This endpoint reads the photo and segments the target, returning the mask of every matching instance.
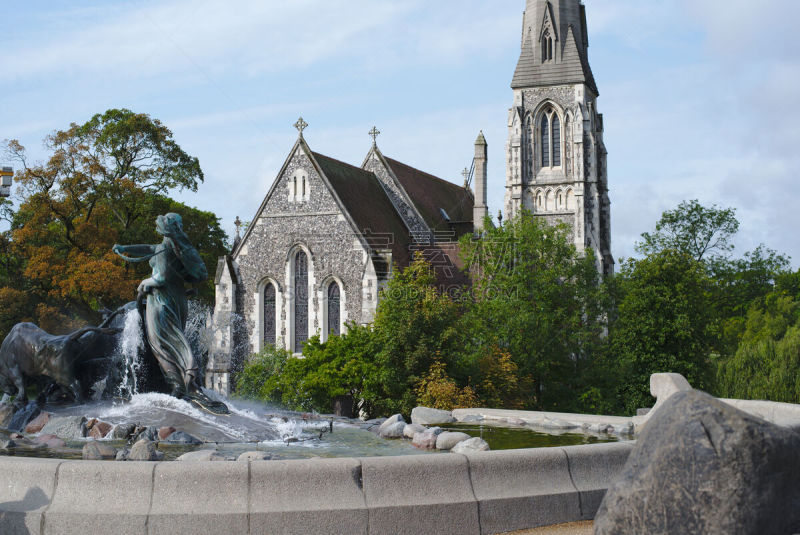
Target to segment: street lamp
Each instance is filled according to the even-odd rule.
[[[3,167],[0,170],[0,197],[9,197],[11,192],[11,188],[13,176],[13,167]]]

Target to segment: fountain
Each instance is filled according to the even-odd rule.
[[[159,216],[157,226],[165,241],[157,245],[114,246],[114,251],[128,261],[149,261],[154,273],[139,286],[139,298],[109,314],[99,327],[89,327],[70,335],[52,336],[31,325],[18,330],[22,334],[0,345],[0,387],[20,400],[16,411],[0,403],[0,428],[16,415],[13,432],[0,429],[0,472],[8,484],[0,485],[0,533],[78,533],[112,524],[124,531],[159,533],[231,532],[344,533],[499,532],[592,517],[612,476],[621,468],[631,448],[630,443],[593,443],[615,440],[602,420],[585,419],[584,424],[599,425],[603,432],[581,432],[580,423],[564,423],[565,415],[543,414],[524,421],[514,415],[482,410],[446,415],[450,429],[422,428],[432,439],[428,449],[415,449],[407,439],[387,440],[378,435],[392,425],[288,411],[245,400],[223,398],[202,386],[204,359],[214,334],[209,312],[187,298],[184,283],[202,281],[207,275],[197,253],[182,234],[178,215]],[[538,445],[545,435],[536,431],[549,431],[548,448],[484,452],[446,453],[438,437],[447,435],[466,444],[470,435],[516,447]],[[37,401],[24,404],[24,376],[43,375],[52,380]],[[162,462],[102,462],[88,459],[111,459]],[[536,440],[520,443],[519,428]],[[395,431],[407,425],[393,417]],[[10,352],[13,342],[27,351]]]

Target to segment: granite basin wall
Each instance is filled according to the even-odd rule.
[[[634,444],[622,442],[583,446],[483,452],[466,455],[451,453],[424,456],[322,459],[295,461],[213,462],[180,463],[164,462],[63,461],[0,456],[0,534],[77,534],[113,524],[115,534],[245,533],[328,534],[490,534],[593,518],[604,493],[623,466]]]

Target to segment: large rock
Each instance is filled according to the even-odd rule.
[[[406,424],[403,430],[403,436],[406,438],[413,439],[414,435],[419,432],[423,432],[427,429],[425,427],[419,424]]]
[[[136,428],[136,424],[130,423],[126,424],[119,424],[114,427],[112,433],[112,438],[115,439],[126,440],[134,433]]]
[[[50,448],[62,448],[66,446],[65,441],[55,435],[51,434],[41,434],[34,438],[32,442],[39,444],[43,444]]]
[[[378,430],[378,435],[383,436],[385,430],[392,426],[394,426],[399,423],[405,424],[402,414],[395,414],[384,421],[380,426]]]
[[[157,461],[163,459],[163,453],[158,451],[154,443],[146,439],[140,439],[132,446],[126,460],[135,461]]]
[[[669,534],[685,533],[724,534],[800,533],[800,463],[796,460],[800,447],[800,434],[796,431],[775,425],[740,411],[700,391],[691,390],[673,393],[654,415],[642,432],[619,478],[609,489],[596,515],[594,527],[596,534],[628,533]]]
[[[390,439],[403,438],[404,434],[404,430],[407,424],[403,421],[398,421],[386,427],[382,426],[379,432],[379,437]]]
[[[95,421],[93,425],[89,429],[87,436],[96,439],[100,439],[105,438],[112,429],[112,425],[106,422],[99,421]]]
[[[194,462],[215,461],[225,461],[227,460],[225,456],[214,450],[199,450],[186,453],[180,456],[175,460],[180,461],[190,461]]]
[[[189,434],[182,431],[174,431],[168,435],[164,442],[171,444],[184,444],[188,445],[195,444],[200,444],[203,442],[201,440]]]
[[[30,434],[34,434],[39,433],[51,418],[52,414],[48,412],[41,412],[38,416],[29,422],[25,427],[25,433]]]
[[[468,434],[461,432],[449,432],[445,431],[438,435],[436,441],[436,449],[443,450],[450,450],[457,444],[471,438]]]
[[[112,460],[116,458],[117,454],[117,450],[109,445],[102,443],[93,440],[85,444],[82,451],[82,458],[85,460]]]
[[[435,449],[438,435],[444,431],[438,427],[433,427],[425,430],[425,431],[416,433],[413,438],[412,443],[415,447],[422,449]]]
[[[441,424],[452,423],[456,421],[451,412],[442,410],[419,406],[412,409],[411,417],[412,423],[423,425]]]
[[[450,451],[453,453],[468,453],[484,451],[490,451],[490,446],[486,441],[478,437],[474,437],[456,444]]]
[[[159,440],[164,440],[176,431],[176,428],[171,426],[167,426],[159,428],[158,432],[158,436]]]
[[[86,437],[86,417],[82,416],[67,416],[65,417],[54,417],[49,420],[41,430],[42,434],[53,434],[63,439],[80,439]]]

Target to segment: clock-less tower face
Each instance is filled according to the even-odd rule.
[[[603,140],[603,116],[597,112],[598,91],[588,60],[588,40],[585,7],[580,0],[528,0],[523,18],[522,45],[520,57],[512,82],[514,101],[508,120],[509,135],[506,150],[506,184],[505,207],[506,217],[511,218],[521,210],[527,210],[552,223],[564,222],[568,224],[576,247],[581,251],[589,249],[594,252],[600,273],[607,274],[613,272],[614,262],[610,252],[610,207],[606,169],[606,152]]]

